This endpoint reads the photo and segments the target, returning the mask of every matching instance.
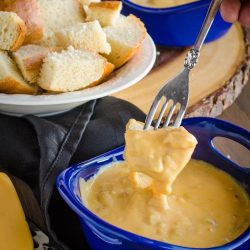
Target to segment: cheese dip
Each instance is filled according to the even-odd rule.
[[[142,6],[154,8],[164,8],[173,7],[186,4],[189,3],[196,1],[194,0],[131,0],[131,2],[135,3]]]
[[[230,175],[205,162],[190,159],[197,142],[189,132],[183,128],[169,128],[154,130],[142,130],[143,125],[133,120],[127,126],[126,135],[125,161],[104,167],[92,178],[87,181],[80,179],[80,189],[82,200],[86,207],[102,219],[116,226],[139,235],[160,241],[187,247],[200,248],[219,246],[233,240],[243,233],[250,225],[250,202],[248,194]]]

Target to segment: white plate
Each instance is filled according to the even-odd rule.
[[[62,112],[64,112],[91,100],[103,97],[122,90],[131,86],[143,78],[152,68],[156,57],[156,51],[155,46],[150,36],[147,36],[142,46],[142,47],[130,61],[120,69],[114,72],[112,77],[107,81],[98,86],[83,90],[53,95],[40,95],[36,96],[23,94],[4,94],[0,93],[0,112],[10,115],[19,116],[27,114],[39,115],[40,116],[50,115]]]

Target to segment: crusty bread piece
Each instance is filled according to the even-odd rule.
[[[88,5],[93,2],[101,2],[101,0],[78,0],[81,4],[86,5]]]
[[[69,47],[71,44],[74,48],[78,49],[83,48],[92,50],[99,53],[104,53],[108,54],[111,52],[111,48],[107,41],[106,35],[102,28],[97,20],[94,21],[78,24],[63,29],[55,33],[56,36],[58,41],[57,40],[57,45],[61,46],[65,48]]]
[[[40,77],[38,80],[38,85],[42,88],[46,90],[58,92],[64,92],[77,90],[85,88],[92,84],[101,79],[106,72],[110,65],[105,58],[98,54],[89,50],[83,49],[79,49],[77,50],[72,47],[69,47],[68,50],[62,51],[61,53],[55,52],[49,53],[45,59],[41,69]]]
[[[114,25],[116,21],[120,14],[122,7],[122,2],[118,1],[107,1],[103,2],[96,2],[98,3],[93,2],[88,5],[89,6],[84,6],[84,10],[86,15],[86,21],[88,21],[99,20],[100,24],[104,26]]]
[[[56,40],[54,34],[54,32],[66,27],[73,25],[80,22],[80,23],[84,21],[82,5],[76,0],[37,0],[39,5],[41,9],[44,28],[44,33],[43,44],[49,47],[56,46]]]
[[[13,94],[35,94],[37,91],[37,87],[32,86],[25,82],[25,81],[20,75],[16,66],[12,60],[8,55],[7,52],[0,51],[0,92],[4,93]]]
[[[138,51],[142,44],[146,36],[146,30],[143,23],[136,16],[130,15],[127,17],[120,15],[115,25],[106,27],[105,26],[104,30],[107,36],[108,41],[111,46],[111,53],[108,55],[104,55],[111,63],[115,65],[116,68],[120,67],[124,64]]]
[[[43,35],[42,21],[40,9],[36,0],[1,0],[0,3],[0,10],[5,11],[15,12],[18,16],[22,18],[26,25],[27,30],[24,42],[23,44],[26,44],[37,43],[41,42]]]
[[[53,51],[53,49],[44,47],[39,45],[26,45],[19,48],[15,53],[14,51],[13,56],[22,74],[25,79],[26,80],[31,83],[35,83],[39,74],[41,66],[42,66],[43,60],[48,54],[48,53]]]
[[[0,49],[5,50],[15,51],[17,49],[21,46],[25,38],[26,31],[26,27],[24,22],[16,13],[12,12],[8,12],[0,11]]]

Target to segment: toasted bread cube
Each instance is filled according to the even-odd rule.
[[[133,57],[135,53],[139,50],[146,36],[146,30],[143,23],[139,19],[132,15],[127,16],[129,17],[120,16],[115,24],[116,25],[105,27],[104,30],[107,36],[108,41],[111,46],[111,53],[105,57],[113,64],[114,64],[116,68],[120,67]]]
[[[83,49],[79,49],[77,50],[72,47],[71,46],[68,50],[60,52],[53,52],[49,54],[44,60],[41,70],[40,76],[38,80],[38,85],[42,88],[46,90],[58,92],[62,92],[73,91],[85,88],[91,86],[96,85],[100,83],[100,81],[107,72],[111,65],[105,58],[98,54],[89,50]]]
[[[28,84],[22,77],[19,73],[17,68],[15,64],[11,58],[10,58],[6,52],[0,51],[0,92],[4,93],[13,94],[34,94],[37,92],[37,88],[33,86]]]
[[[31,83],[36,83],[43,61],[43,59],[47,56],[49,52],[53,51],[53,49],[44,47],[39,45],[26,45],[19,48],[15,53],[14,51],[13,56],[22,74],[25,79],[26,80]]]
[[[84,6],[84,8],[86,15],[86,21],[90,21],[99,20],[100,24],[104,26],[114,25],[120,14],[122,7],[122,2],[116,1],[106,1],[104,2],[96,2],[98,3],[93,2],[88,5],[90,6]]]
[[[16,13],[12,12],[8,12],[0,11],[0,49],[3,50],[15,51],[16,50],[21,46],[25,38],[26,31],[26,27],[24,22]]]
[[[74,25],[74,26],[67,27],[55,33],[58,41],[56,44],[65,48],[69,47],[71,44],[74,48],[79,49],[83,48],[88,49],[100,53],[104,53],[109,54],[111,51],[111,47],[107,41],[106,35],[102,28],[97,20],[89,22]]]

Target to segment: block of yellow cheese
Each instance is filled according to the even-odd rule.
[[[18,196],[12,183],[8,176],[5,174],[0,172],[0,250],[33,250],[33,243],[32,238],[27,222],[26,222],[24,213],[20,202]]]

